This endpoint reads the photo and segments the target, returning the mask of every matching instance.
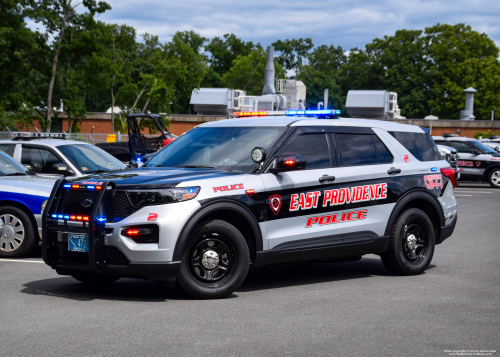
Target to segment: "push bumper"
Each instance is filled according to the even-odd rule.
[[[453,234],[458,218],[458,217],[456,214],[452,222],[449,224],[445,226],[441,227],[440,232],[440,236],[436,242],[436,244],[441,244],[442,242]]]

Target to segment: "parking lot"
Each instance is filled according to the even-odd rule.
[[[357,262],[336,264],[311,264],[252,271],[243,285],[229,298],[223,300],[201,301],[188,299],[176,290],[165,288],[161,283],[123,279],[105,288],[88,287],[68,277],[59,276],[42,262],[39,251],[30,258],[15,260],[0,259],[0,291],[2,330],[0,334],[0,356],[55,355],[124,356],[128,355],[245,356],[448,356],[452,350],[498,350],[500,331],[500,281],[499,210],[500,192],[485,184],[461,183],[456,192],[459,208],[459,219],[454,235],[437,247],[431,266],[422,276],[400,277],[389,275],[376,255],[370,255]]]

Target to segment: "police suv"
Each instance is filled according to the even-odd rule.
[[[483,181],[487,182],[494,188],[500,188],[500,154],[493,149],[473,138],[459,137],[452,134],[445,134],[442,136],[434,136],[433,138],[436,144],[450,146],[456,149],[459,155],[458,165],[461,169],[461,180],[468,181]]]
[[[222,120],[201,125],[184,134],[152,158],[142,168],[103,175],[98,175],[72,181],[59,180],[53,189],[43,219],[43,260],[61,275],[70,275],[82,282],[95,283],[114,282],[122,276],[163,281],[172,286],[176,281],[189,295],[198,298],[222,298],[234,292],[246,278],[249,269],[278,264],[307,261],[354,261],[369,253],[379,254],[386,268],[395,274],[410,275],[423,273],[431,262],[435,247],[451,235],[457,222],[457,203],[454,195],[455,173],[441,157],[430,136],[417,127],[382,121],[350,119],[328,119],[282,116]]]

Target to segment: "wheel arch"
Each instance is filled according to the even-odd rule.
[[[483,180],[487,182],[490,172],[494,170],[495,169],[500,169],[500,164],[495,164],[488,167],[486,168],[483,175]]]
[[[19,209],[23,211],[29,218],[34,228],[35,233],[38,237],[38,228],[36,220],[34,215],[30,208],[26,205],[20,202],[11,200],[0,200],[0,208],[2,208],[6,206],[11,206]]]
[[[247,242],[249,249],[252,263],[256,260],[257,251],[263,251],[263,239],[261,230],[256,218],[249,209],[240,203],[228,200],[220,200],[209,203],[198,210],[183,227],[175,246],[173,254],[173,261],[180,261],[191,233],[198,223],[206,219],[219,219],[227,222],[235,226],[241,233]]]
[[[393,225],[400,214],[410,208],[418,208],[426,212],[434,227],[436,241],[439,240],[441,227],[445,226],[444,213],[437,199],[429,193],[422,189],[417,189],[409,192],[402,196],[396,204],[391,214],[386,227],[385,234],[386,236],[390,236]]]

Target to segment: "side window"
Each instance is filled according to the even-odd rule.
[[[473,150],[470,146],[463,142],[453,141],[450,144],[450,146],[454,148],[460,153],[472,153],[472,149]]]
[[[342,158],[342,164],[345,166],[364,165],[377,164],[378,162],[377,154],[372,137],[372,135],[362,134],[342,134],[338,133],[337,136],[340,147]]]
[[[435,141],[435,142],[437,145],[450,146],[450,143],[445,141]]]
[[[388,132],[397,140],[416,158],[420,161],[434,161],[441,160],[438,156],[434,149],[424,135],[428,135],[423,133],[403,132]]]
[[[21,160],[22,164],[29,164],[33,162],[37,162],[41,167],[41,173],[52,173],[51,169],[53,165],[61,162],[53,153],[48,150],[41,148],[27,147],[23,147],[22,152],[22,156]]]
[[[7,155],[12,156],[14,155],[15,148],[15,144],[0,144],[0,151],[2,151],[6,153]]]
[[[389,151],[379,138],[375,135],[373,137],[378,157],[379,163],[383,164],[392,163],[393,161],[393,157]]]
[[[319,133],[317,134],[304,134],[299,136],[287,147],[283,153],[283,155],[298,154],[302,156],[306,159],[306,170],[327,168],[331,167],[329,147],[328,146],[326,134]]]

